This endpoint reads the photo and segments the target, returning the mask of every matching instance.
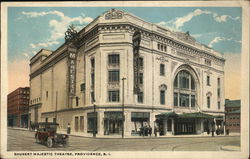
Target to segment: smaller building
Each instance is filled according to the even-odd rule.
[[[239,100],[232,100],[226,99],[225,102],[225,111],[226,115],[225,113],[226,123],[226,130],[229,130],[229,132],[238,132],[236,133],[240,132],[240,113],[241,101]]]
[[[8,126],[21,127],[28,127],[28,123],[29,115],[28,116],[29,108],[29,104],[30,88],[28,87],[21,87],[17,89],[9,94],[8,95],[7,112],[8,110]]]

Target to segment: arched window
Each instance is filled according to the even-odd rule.
[[[184,70],[180,71],[180,73],[179,71],[174,80],[174,95],[173,93],[174,101],[174,106],[177,107],[192,107],[194,108],[196,104],[196,86],[195,81],[193,77],[188,71]]]

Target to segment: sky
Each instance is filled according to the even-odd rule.
[[[174,31],[187,32],[187,31],[199,42],[213,48],[217,51],[221,52],[226,60],[225,69],[225,97],[229,99],[240,99],[240,64],[241,48],[242,10],[238,7],[153,7],[115,7],[115,8],[131,13],[140,18],[146,21],[160,25]],[[76,25],[78,30],[84,27],[98,16],[110,9],[110,7],[9,7],[8,10],[8,80],[8,93],[19,87],[29,86],[29,59],[36,54],[42,47],[50,50],[54,50],[64,43],[64,33],[69,25],[72,24]]]

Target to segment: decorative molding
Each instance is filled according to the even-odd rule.
[[[173,72],[174,68],[177,64],[177,62],[172,61],[171,66],[171,72]]]
[[[211,92],[207,92],[206,95],[207,96],[212,96],[212,93]]]
[[[199,72],[201,72],[199,68],[196,68],[196,72],[197,70],[199,77],[201,73]]]
[[[165,84],[161,84],[159,87],[160,90],[165,91],[167,90],[167,85]]]
[[[161,62],[162,63],[168,62],[168,59],[163,56],[159,57],[157,57],[156,60]]]
[[[109,10],[107,14],[106,12],[105,18],[106,20],[121,19],[122,19],[123,15],[123,12],[115,9],[111,9],[110,12]]]

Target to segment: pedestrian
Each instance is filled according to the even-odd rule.
[[[70,134],[71,128],[70,127],[70,123],[68,123],[67,128],[67,134]]]
[[[142,127],[143,136],[144,138],[146,131],[145,126]]]
[[[212,122],[212,137],[214,137],[215,129],[215,124],[216,123]]]
[[[156,138],[157,136],[157,127],[155,125],[154,130],[154,134]]]
[[[152,133],[152,128],[153,127],[149,126],[149,134],[151,137]]]

